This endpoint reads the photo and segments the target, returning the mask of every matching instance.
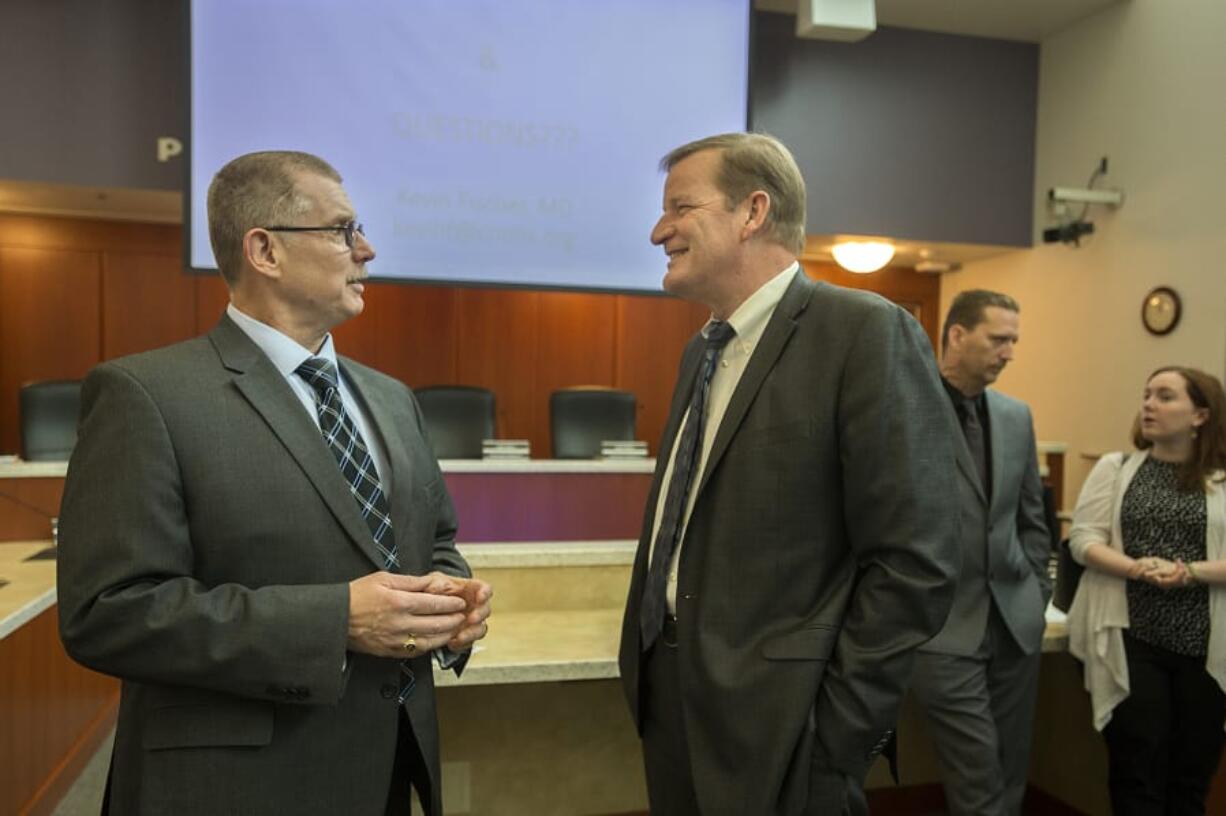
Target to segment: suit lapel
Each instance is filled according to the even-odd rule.
[[[393,413],[379,396],[379,390],[363,369],[350,364],[347,359],[337,357],[341,370],[357,399],[361,401],[373,426],[370,430],[380,436],[386,456],[387,472],[383,476],[383,490],[391,509],[394,530],[407,532],[409,521],[408,507],[411,503],[404,498],[412,487],[412,468],[408,460],[408,446],[401,427]]]
[[[233,383],[281,442],[306,475],[354,544],[381,569],[382,562],[367,526],[331,452],[323,442],[320,432],[303,409],[297,396],[261,350],[226,316],[209,336],[224,366],[234,374]]]
[[[796,328],[796,318],[807,307],[816,286],[801,269],[796,273],[772,315],[731,397],[714,440],[696,493],[700,494],[729,445],[735,433],[766,378],[773,369]]]

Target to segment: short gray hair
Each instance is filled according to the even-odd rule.
[[[323,159],[308,153],[293,151],[263,151],[245,154],[230,161],[215,174],[208,191],[207,204],[210,240],[220,272],[229,285],[235,284],[243,264],[243,237],[251,228],[278,225],[291,225],[294,218],[304,213],[311,205],[297,190],[296,183],[300,174],[316,174],[340,183],[342,179],[338,172]]]

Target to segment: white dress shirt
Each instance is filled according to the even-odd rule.
[[[736,333],[721,352],[712,379],[705,408],[706,414],[698,460],[686,505],[679,523],[678,540],[669,569],[666,593],[668,611],[675,615],[678,568],[686,530],[713,442],[732,396],[773,313],[799,268],[799,262],[794,263],[764,284],[740,305],[727,320]],[[675,462],[676,448],[688,421],[688,409],[677,432],[658,496],[652,533],[650,559],[653,555]],[[701,333],[707,336],[709,321]]]
[[[327,334],[319,351],[313,353],[280,331],[247,315],[231,303],[227,307],[227,314],[244,333],[261,349],[286,380],[315,425],[319,427],[316,392],[303,378],[295,373],[299,365],[312,356],[327,359],[337,367],[340,393],[345,410],[355,424],[373,459],[381,484],[387,486],[387,458],[381,437],[373,431],[373,426],[362,404],[351,391],[339,367],[331,333]]]

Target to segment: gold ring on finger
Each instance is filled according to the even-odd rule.
[[[416,639],[413,634],[409,634],[403,643],[403,647],[409,654],[415,653],[417,649]]]

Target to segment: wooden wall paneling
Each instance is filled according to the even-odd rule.
[[[815,279],[850,288],[862,289],[875,292],[903,306],[915,314],[936,349],[938,344],[940,325],[940,276],[916,272],[908,267],[887,267],[875,273],[865,274],[850,273],[833,262],[803,260],[805,272]]]
[[[533,427],[536,436],[550,439],[549,398],[553,391],[568,387],[590,385],[613,387],[616,381],[614,362],[615,356],[615,327],[617,307],[616,296],[607,294],[542,292],[539,297],[535,398],[533,402]],[[540,449],[539,456],[552,456],[552,444]]]
[[[182,272],[181,259],[176,255],[162,255],[107,252],[102,255],[102,340],[101,355],[103,360],[164,346],[196,336],[196,288],[194,280]]]
[[[174,225],[8,214],[0,213],[0,246],[102,252],[106,251],[171,255],[179,255],[181,251],[180,226]]]
[[[219,273],[215,274],[192,274],[190,277],[194,284],[196,296],[195,315],[195,335],[204,334],[212,330],[220,319],[229,302],[229,291]]]
[[[472,288],[458,290],[459,310],[457,376],[457,384],[480,386],[491,389],[496,394],[498,430],[503,438],[529,439],[534,457],[541,458],[548,446],[548,436],[541,437],[533,424],[533,410],[539,391],[536,384],[539,292]]]
[[[638,403],[637,437],[648,442],[651,455],[656,455],[671,399],[684,346],[709,317],[709,313],[704,307],[669,297],[626,295],[617,295],[617,362],[615,378],[616,387],[635,392]]]
[[[339,351],[415,387],[455,383],[457,375],[458,290],[453,287],[421,286],[382,282],[367,284],[364,311],[359,317],[336,328],[335,337]]]
[[[19,450],[18,390],[22,382],[49,379],[79,379],[100,361],[100,257],[93,252],[0,247],[0,452],[14,453]]]
[[[59,641],[57,607],[53,607],[0,641],[0,664],[6,668],[0,675],[0,813],[49,813],[113,725],[118,705],[118,680],[92,672],[70,660]]]
[[[0,542],[42,540],[51,538],[50,517],[58,516],[64,485],[64,478],[9,478],[0,480]]]

